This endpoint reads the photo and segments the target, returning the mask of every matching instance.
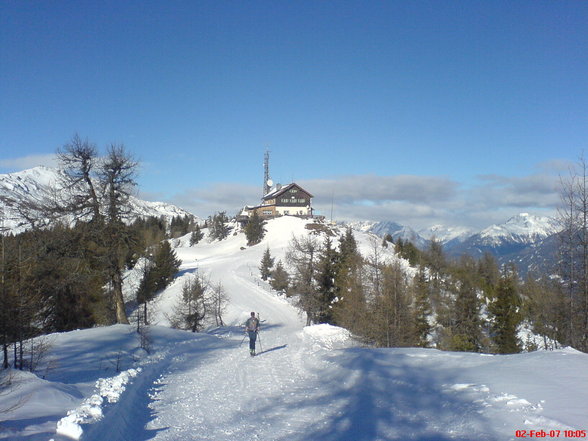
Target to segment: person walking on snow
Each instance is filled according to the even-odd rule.
[[[249,336],[249,341],[250,355],[253,356],[255,355],[255,345],[257,337],[257,334],[259,330],[259,319],[255,316],[255,312],[251,312],[251,316],[245,323],[245,330]]]

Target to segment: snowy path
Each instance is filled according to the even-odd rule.
[[[265,352],[251,359],[244,344],[240,347],[240,335],[202,338],[175,344],[172,357],[163,359],[151,369],[146,365],[143,375],[134,382],[118,404],[107,411],[105,419],[86,430],[83,440],[218,440],[333,441],[352,440],[367,441],[418,440],[422,441],[469,440],[501,441],[517,439],[516,430],[557,430],[582,429],[572,421],[581,421],[587,405],[581,403],[575,416],[569,404],[555,401],[559,395],[550,396],[545,388],[535,385],[533,395],[527,385],[514,386],[513,378],[519,380],[529,373],[525,369],[517,370],[518,358],[510,365],[504,358],[416,349],[375,350],[359,348],[332,349],[343,342],[332,341],[342,336],[325,327],[308,328],[285,341],[279,327],[270,327],[262,334]],[[548,353],[524,356],[528,365],[548,366],[541,358],[548,356],[557,369],[564,369],[569,356],[572,365],[585,358],[584,354],[562,352],[558,354]],[[586,396],[586,385],[569,385],[567,393],[580,389],[575,396]],[[505,375],[510,377],[506,384],[500,382]],[[534,394],[547,399],[537,401]]]

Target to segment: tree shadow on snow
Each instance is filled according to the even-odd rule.
[[[341,351],[340,355],[328,358],[335,366],[316,372],[320,383],[301,384],[294,393],[270,400],[271,405],[258,411],[259,417],[267,426],[284,427],[283,420],[288,419],[288,426],[300,428],[300,432],[275,433],[272,439],[276,441],[305,441],[310,440],[333,441],[398,441],[402,440],[425,441],[494,441],[498,439],[491,422],[480,413],[482,408],[479,404],[460,396],[446,387],[458,382],[453,374],[436,366],[419,364],[404,353],[391,354],[389,350],[366,350],[357,348]],[[309,416],[315,419],[308,422]]]

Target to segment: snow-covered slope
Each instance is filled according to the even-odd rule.
[[[375,234],[381,237],[384,237],[389,234],[396,242],[399,238],[405,241],[409,241],[419,248],[425,248],[427,245],[427,238],[425,238],[413,229],[407,226],[404,226],[392,221],[386,221],[376,222],[365,221],[361,222],[352,222],[348,224],[356,231],[368,232]]]
[[[434,239],[442,243],[446,243],[453,240],[463,241],[475,233],[473,229],[465,227],[450,227],[438,224],[418,231],[419,235],[427,240],[430,240]]]
[[[277,259],[282,259],[292,235],[311,234],[304,220],[286,217],[269,222],[263,243],[249,248],[241,232],[221,242],[202,242],[190,248],[185,237],[175,242],[177,252],[184,262],[176,280],[156,302],[161,311],[171,307],[179,294],[183,279],[196,272],[208,275],[213,283],[221,282],[231,299],[225,315],[226,326],[195,334],[165,328],[165,313],[158,316],[159,325],[150,328],[151,353],[137,349],[138,339],[133,326],[115,326],[51,335],[52,346],[43,378],[17,372],[21,387],[0,396],[0,409],[7,407],[20,397],[30,397],[20,408],[0,415],[0,439],[37,441],[79,439],[88,441],[117,440],[229,441],[240,440],[311,441],[365,440],[418,440],[422,441],[475,440],[498,441],[519,439],[541,430],[565,440],[564,430],[578,430],[576,439],[585,438],[588,410],[587,355],[568,349],[507,356],[443,352],[431,349],[374,349],[356,346],[345,330],[326,325],[304,327],[304,319],[286,298],[280,297],[260,281],[257,268],[266,246]],[[249,357],[239,325],[252,309],[260,313],[263,322],[257,357]],[[368,234],[356,233],[361,249],[367,253],[376,243]]]
[[[15,233],[21,231],[25,227],[22,216],[12,208],[10,201],[41,201],[46,198],[50,198],[58,183],[63,172],[57,169],[41,166],[9,174],[0,174],[0,215],[4,212],[4,227]],[[130,202],[133,218],[150,216],[163,217],[168,220],[176,216],[194,216],[185,210],[171,204],[141,200],[135,197],[131,197]]]

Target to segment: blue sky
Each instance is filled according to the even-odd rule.
[[[588,147],[588,1],[250,1],[44,1],[0,0],[0,174],[51,162],[53,153],[77,132],[103,148],[110,142],[124,143],[140,162],[139,193],[147,199],[171,201],[203,217],[221,209],[233,213],[245,203],[256,203],[261,193],[264,150],[271,150],[271,175],[275,182],[299,182],[313,194],[318,210],[342,219],[392,220],[420,227],[440,222],[481,227],[523,211],[549,215],[556,209],[558,176]]]

